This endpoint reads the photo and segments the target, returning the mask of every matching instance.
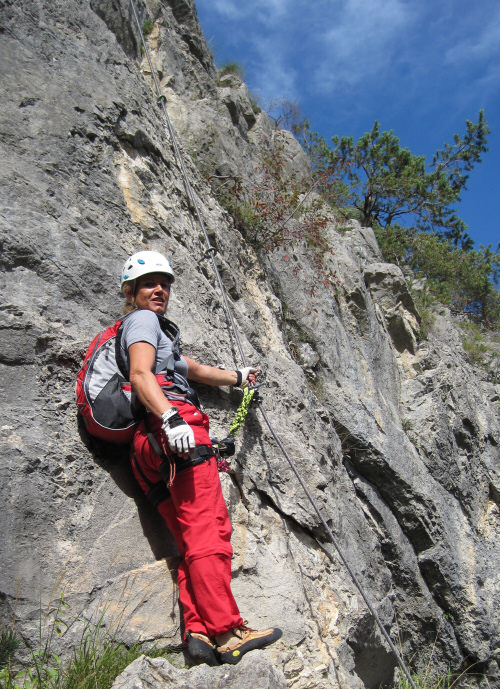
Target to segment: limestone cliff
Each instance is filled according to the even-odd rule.
[[[2,539],[0,610],[4,624],[13,621],[29,644],[37,641],[40,599],[44,606],[62,591],[74,614],[88,618],[99,613],[125,643],[143,639],[180,643],[180,619],[175,584],[176,555],[168,534],[135,485],[123,452],[90,439],[78,424],[72,389],[83,353],[93,335],[121,312],[118,278],[125,256],[143,247],[157,249],[170,256],[177,277],[168,316],[182,325],[183,350],[195,359],[229,368],[240,364],[203,239],[189,207],[181,176],[126,0],[6,1],[0,4],[1,81],[1,299],[0,348]],[[148,40],[200,210],[212,241],[247,358],[262,370],[264,407],[391,636],[415,668],[471,668],[477,679],[499,688],[500,518],[499,386],[485,380],[466,362],[452,317],[443,311],[427,341],[417,339],[419,317],[399,268],[383,263],[372,231],[352,223],[341,229],[332,218],[326,230],[333,252],[327,259],[340,280],[336,291],[317,286],[313,298],[303,286],[316,276],[306,250],[298,246],[286,261],[280,251],[263,255],[247,242],[212,195],[198,168],[210,164],[214,173],[252,178],[258,142],[282,137],[296,169],[304,169],[304,156],[290,134],[274,131],[265,113],[255,113],[245,85],[233,76],[219,82],[191,0],[151,0],[138,6],[141,19],[155,22]],[[280,624],[283,640],[264,653],[292,687],[377,687],[392,680],[395,662],[342,563],[325,555],[332,550],[315,513],[255,408],[239,440],[232,474],[221,476],[234,527],[234,591],[243,615],[254,625]],[[199,389],[215,437],[225,434],[240,399],[239,391]],[[82,622],[74,622],[59,640],[62,654],[78,639]],[[273,676],[263,660],[262,675]]]

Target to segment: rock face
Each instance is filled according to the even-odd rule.
[[[130,665],[115,682],[112,689],[136,689],[157,686],[176,688],[181,686],[190,689],[287,689],[287,683],[282,673],[275,668],[262,651],[256,651],[250,656],[245,656],[237,666],[222,666],[208,670],[205,665],[189,670],[176,668],[165,659],[154,659],[142,657]]]
[[[37,643],[40,611],[63,595],[71,623],[58,641],[60,654],[68,653],[82,632],[83,620],[103,620],[119,640],[180,644],[180,619],[175,580],[177,555],[167,532],[134,483],[125,449],[111,448],[88,437],[78,421],[73,396],[74,381],[83,354],[93,335],[122,312],[117,279],[126,256],[141,248],[155,248],[170,256],[177,277],[168,316],[181,324],[184,352],[201,361],[230,368],[241,365],[203,238],[187,201],[182,176],[151,86],[151,77],[126,0],[53,3],[42,0],[22,0],[1,5],[0,38],[3,61],[0,124],[2,319],[0,324],[2,541],[0,607],[3,623],[15,625],[30,645]],[[416,669],[471,669],[475,681],[499,687],[500,531],[499,386],[482,379],[466,361],[452,317],[443,311],[427,340],[419,340],[419,316],[398,267],[382,263],[373,232],[354,223],[340,229],[332,218],[325,230],[334,253],[325,258],[340,280],[335,288],[304,289],[316,276],[305,248],[261,254],[242,237],[198,171],[240,177],[251,184],[259,142],[281,138],[297,173],[308,170],[304,156],[291,134],[274,131],[265,113],[255,113],[246,87],[236,76],[219,81],[190,0],[139,3],[140,20],[155,22],[148,41],[194,192],[210,237],[247,359],[262,369],[263,406],[386,628]],[[252,627],[280,624],[284,639],[236,669],[190,669],[192,686],[245,685],[257,670],[263,686],[326,687],[377,687],[392,680],[396,662],[257,408],[251,411],[230,473],[221,476],[234,528],[234,594]],[[199,389],[215,437],[225,435],[241,396],[238,391]],[[160,661],[142,660],[136,676],[152,671],[155,685],[168,683],[171,671]]]

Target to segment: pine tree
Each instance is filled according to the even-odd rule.
[[[419,230],[440,232],[457,247],[472,248],[472,241],[466,232],[467,226],[457,215],[454,206],[460,199],[460,195],[466,188],[468,174],[481,159],[481,154],[487,151],[487,137],[490,131],[481,109],[477,123],[466,120],[466,133],[462,136],[455,134],[453,144],[445,143],[443,148],[436,152],[430,165],[426,166],[425,156],[415,156],[406,148],[402,148],[399,140],[392,131],[381,133],[379,121],[375,121],[372,131],[365,133],[355,144],[352,137],[332,137],[334,147],[327,154],[330,164],[345,171],[345,178],[351,188],[353,206],[359,211],[362,224],[385,228],[406,219]]]

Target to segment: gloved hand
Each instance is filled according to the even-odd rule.
[[[247,367],[236,371],[238,378],[236,385],[242,388],[246,388],[250,382],[251,384],[255,384],[258,371],[258,369],[251,367]]]
[[[193,430],[179,414],[176,407],[172,407],[162,414],[162,429],[167,439],[169,447],[172,451],[186,459],[195,450],[195,440]]]

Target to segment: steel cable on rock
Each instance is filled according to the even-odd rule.
[[[207,245],[207,249],[206,254],[210,254],[215,275],[223,298],[224,308],[232,328],[237,345],[244,367],[248,366],[246,360],[241,342],[231,309],[230,309],[225,288],[215,258],[216,248],[212,246],[192,188],[182,154],[178,145],[177,139],[166,106],[166,98],[161,89],[152,61],[149,49],[144,37],[135,5],[134,0],[130,0],[130,4],[132,8],[135,20],[145,54],[147,58],[157,94],[157,103],[162,109],[165,119],[169,135],[177,161],[181,170],[182,175],[187,197],[195,213]]]
[[[204,255],[210,254],[214,271],[222,297],[225,312],[232,329],[234,337],[238,347],[243,366],[248,366],[234,317],[230,308],[228,297],[215,258],[216,248],[212,246],[192,188],[184,161],[166,106],[166,98],[161,89],[152,61],[149,49],[144,37],[135,5],[134,0],[130,0],[131,6],[143,49],[147,58],[157,93],[157,103],[162,109],[166,122],[169,135],[182,175],[187,197],[196,216],[208,247]],[[259,394],[257,401],[257,405],[273,438],[279,447],[304,491],[339,556],[391,650],[413,689],[417,688],[409,670],[365,592],[361,583],[349,563],[331,530],[318,507],[315,500],[292,459],[271,423],[267,414],[262,405],[262,399]],[[336,564],[332,554],[325,550],[326,554],[333,564]]]

